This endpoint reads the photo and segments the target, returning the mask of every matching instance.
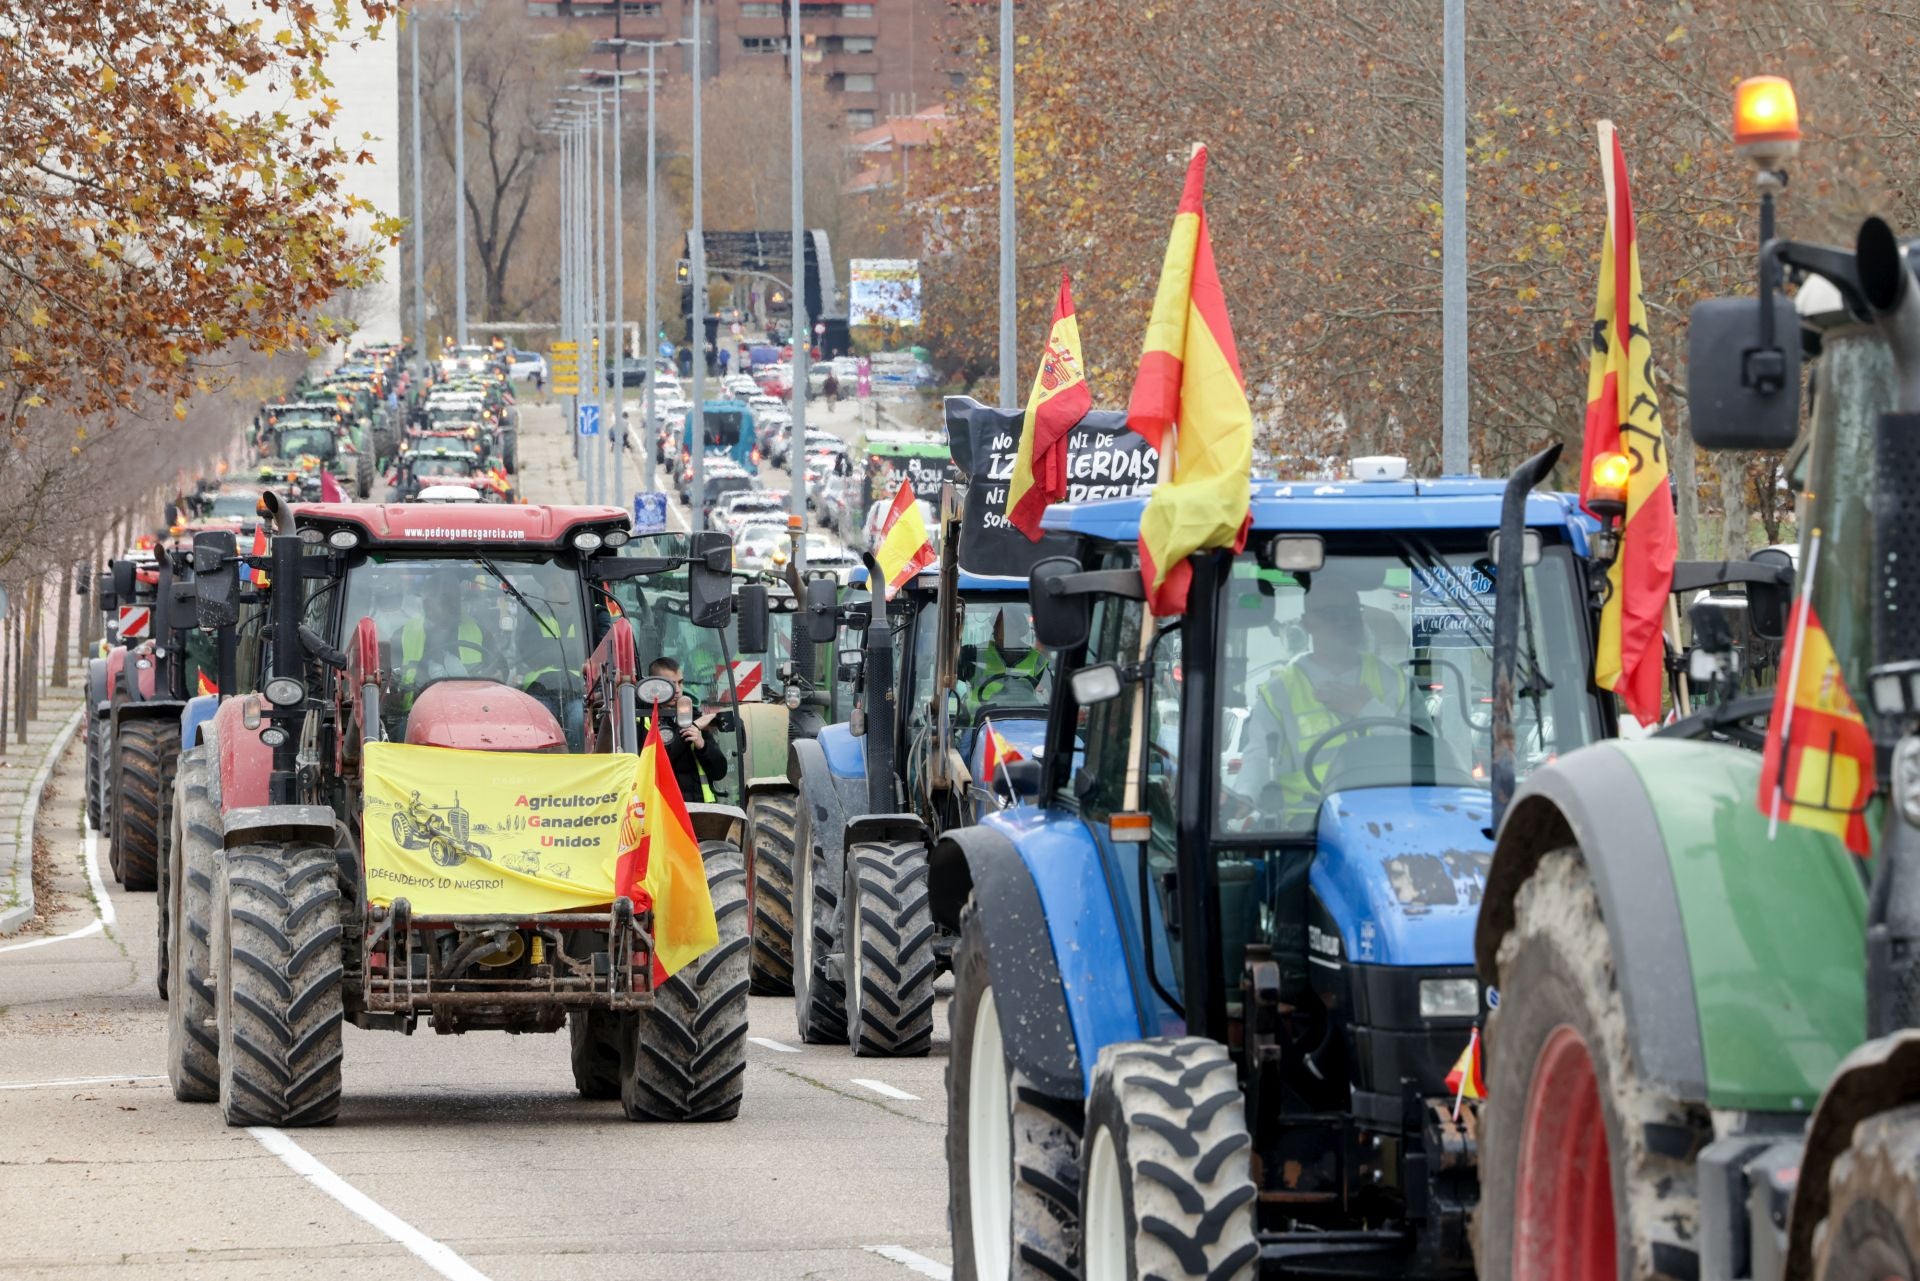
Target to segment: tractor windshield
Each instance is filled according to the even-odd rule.
[[[1052,660],[1033,635],[1030,610],[1024,597],[976,595],[966,600],[955,669],[957,701],[954,721],[964,727],[992,717],[1046,714],[1052,687]],[[917,728],[928,716],[935,678],[938,612],[930,603],[915,616],[913,686],[910,695],[909,722]]]
[[[454,456],[415,456],[410,464],[415,475],[425,477],[468,477],[474,472],[475,460],[471,455]]]
[[[1250,550],[1236,560],[1223,603],[1227,613],[1219,678],[1220,831],[1234,834],[1310,835],[1324,796],[1346,788],[1415,785],[1489,786],[1495,569],[1480,538],[1473,547],[1440,547],[1412,535],[1344,552],[1330,543],[1324,568],[1296,575],[1268,567]],[[1550,544],[1525,572],[1525,605],[1516,678],[1516,763],[1519,774],[1593,739],[1598,731],[1588,687],[1578,590],[1568,549]]]
[[[372,618],[386,652],[381,665],[394,675],[396,696],[385,704],[387,734],[391,739],[403,739],[407,712],[420,690],[441,679],[490,680],[528,693],[548,707],[563,727],[571,750],[582,750],[583,692],[580,675],[589,647],[577,572],[554,562],[498,556],[424,559],[374,553],[348,569],[339,631],[343,639],[363,616]]]
[[[281,429],[277,435],[278,456],[284,458],[295,458],[308,455],[325,460],[333,459],[337,449],[334,433],[330,428],[314,427],[298,427]]]

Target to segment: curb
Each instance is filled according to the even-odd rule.
[[[54,766],[64,753],[82,723],[86,705],[84,697],[65,725],[55,737],[37,772],[29,783],[26,801],[16,821],[12,879],[17,893],[22,883],[21,870],[25,867],[23,902],[18,907],[0,909],[0,934],[12,931],[34,914],[35,906],[32,880],[33,834],[41,798]]]

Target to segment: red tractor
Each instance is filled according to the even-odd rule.
[[[694,618],[717,628],[730,616],[729,548],[723,536],[702,536],[676,554],[642,555],[619,508],[471,504],[288,505],[269,499],[271,544],[266,556],[238,556],[231,533],[207,532],[196,538],[196,606],[203,626],[240,625],[237,685],[179,765],[172,860],[168,1069],[177,1098],[220,1103],[229,1125],[308,1125],[332,1121],[341,1103],[342,1024],[411,1032],[424,1017],[436,1031],[570,1032],[575,1084],[587,1098],[618,1098],[632,1120],[717,1120],[735,1117],[742,1101],[747,1005],[747,915],[738,808],[689,804],[719,927],[719,944],[657,987],[652,978],[652,915],[623,896],[599,907],[520,916],[438,915],[416,910],[389,882],[370,894],[362,840],[393,829],[441,850],[439,866],[491,859],[458,801],[405,802],[364,822],[367,744],[586,755],[637,752],[637,710],[643,694],[631,623],[606,608],[610,581],[667,584]],[[243,601],[236,581],[241,563],[265,573],[268,588]]]

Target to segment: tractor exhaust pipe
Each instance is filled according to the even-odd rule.
[[[1492,812],[1490,830],[1496,835],[1517,784],[1516,749],[1513,721],[1520,625],[1524,602],[1525,508],[1527,496],[1550,472],[1562,452],[1563,444],[1556,442],[1524,461],[1511,473],[1503,492],[1496,573],[1490,773]]]
[[[1920,283],[1916,282],[1900,241],[1888,223],[1877,217],[1869,217],[1862,225],[1856,238],[1856,261],[1862,292],[1892,352],[1896,373],[1896,413],[1920,413]]]

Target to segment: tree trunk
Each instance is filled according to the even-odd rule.
[[[40,713],[41,673],[42,667],[44,623],[43,611],[44,605],[43,579],[36,579],[30,590],[30,606],[26,621],[30,631],[27,699],[29,717],[36,720]]]
[[[1697,559],[1699,555],[1699,512],[1695,447],[1689,432],[1683,431],[1673,435],[1670,456],[1672,463],[1672,479],[1677,499],[1678,556],[1682,559]]]
[[[63,563],[56,600],[56,614],[53,661],[51,683],[56,688],[68,688],[70,676],[68,647],[71,638],[73,605],[75,597],[75,562],[69,557]]]
[[[1724,531],[1721,556],[1728,560],[1745,559],[1750,552],[1750,533],[1751,509],[1748,485],[1746,456],[1742,454],[1727,454],[1718,459],[1723,510]]]

